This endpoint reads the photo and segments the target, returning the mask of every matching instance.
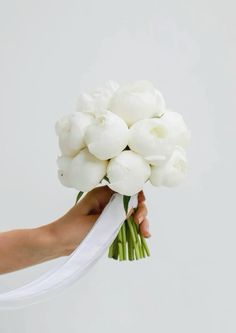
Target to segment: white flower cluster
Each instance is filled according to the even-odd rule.
[[[108,82],[102,87],[89,94],[82,94],[79,98],[77,111],[61,118],[56,124],[55,128],[59,139],[59,144],[62,156],[58,157],[58,175],[61,182],[64,186],[71,187],[84,192],[89,191],[98,185],[105,177],[108,181],[108,186],[115,191],[124,195],[133,195],[140,191],[149,179],[154,186],[174,186],[179,184],[185,176],[187,165],[185,150],[189,140],[190,133],[181,115],[166,109],[165,102],[160,92],[149,81],[138,81],[120,86],[114,82]]]

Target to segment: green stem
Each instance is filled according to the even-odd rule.
[[[139,249],[140,257],[143,258],[142,252],[143,253],[142,249],[142,245],[139,232],[139,226],[135,223],[134,218],[133,216],[129,217],[131,218],[132,224],[134,231],[134,232],[136,239],[136,243]]]
[[[138,243],[136,241],[136,237],[135,233],[134,229],[135,230],[132,224],[132,220],[130,216],[128,219],[127,218],[129,228],[131,235],[132,240],[133,242],[135,254],[136,259],[140,259],[140,253]]]
[[[119,260],[122,261],[124,260],[123,254],[123,250],[122,243],[120,242],[118,242],[118,246],[119,256]]]
[[[142,235],[141,237],[141,241],[144,249],[148,257],[149,255],[150,257],[150,252],[145,239]]]
[[[123,251],[122,238],[122,232],[120,228],[118,235],[118,248],[119,260],[123,261],[124,259]]]
[[[128,247],[128,256],[130,261],[134,260],[133,251],[133,244],[131,236],[129,229],[127,219],[126,222],[126,235]]]
[[[140,250],[141,258],[144,258],[145,256],[145,252],[142,245],[141,240],[140,241]]]
[[[114,244],[113,255],[113,259],[117,260],[118,258],[118,241],[117,237],[114,241],[114,242],[113,246]]]
[[[126,252],[126,225],[124,222],[121,228],[122,238],[123,254],[123,259],[125,260],[127,259]]]
[[[113,258],[114,252],[114,242],[110,245],[108,255],[109,258]]]

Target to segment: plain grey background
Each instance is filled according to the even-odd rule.
[[[95,87],[110,78],[121,82],[138,79],[150,79],[162,91],[169,107],[183,114],[192,132],[192,142],[189,150],[190,170],[186,184],[173,190],[153,188],[147,185],[146,192],[152,235],[149,243],[152,254],[150,259],[135,263],[119,263],[110,261],[105,257],[76,285],[54,299],[22,310],[0,312],[0,333],[76,332],[91,333],[121,332],[200,333],[232,333],[236,331],[235,318],[236,279],[235,264],[235,169],[235,127],[236,39],[235,12],[235,1],[200,0],[180,1],[171,0],[151,1],[126,0],[74,1],[48,0],[34,1],[0,0],[0,7],[0,181],[1,191],[0,230],[37,226],[51,221],[65,212],[74,202],[75,191],[64,188],[58,182],[56,172],[57,141],[54,131],[54,123],[61,115],[74,110],[78,93]],[[0,277],[0,291],[9,290],[31,280],[57,263],[56,261]]]

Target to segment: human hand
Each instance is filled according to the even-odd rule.
[[[78,213],[76,214],[83,215],[100,215],[114,193],[110,188],[106,186],[102,186],[94,189],[88,193],[86,195],[76,206],[71,209]],[[145,202],[145,196],[142,190],[138,195],[138,206],[134,214],[134,219],[136,223],[140,226],[140,231],[143,236],[147,238],[151,236],[149,232],[149,223],[147,217],[147,208]],[[134,212],[131,211],[127,214],[129,215]]]
[[[66,248],[66,253],[71,253],[75,249],[90,230],[97,219],[100,215],[114,193],[109,187],[105,186],[100,187],[96,188],[89,192],[75,205],[63,216],[55,222],[55,227],[57,232],[57,236],[60,242],[62,242]],[[140,226],[140,233],[145,237],[150,237],[149,229],[149,225],[147,217],[147,209],[145,203],[145,197],[142,190],[138,195],[138,206],[134,214],[134,219],[136,223]],[[133,212],[129,212],[130,215]]]

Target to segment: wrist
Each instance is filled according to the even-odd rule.
[[[56,221],[46,225],[38,228],[37,233],[39,236],[40,247],[45,249],[45,256],[47,256],[47,260],[54,259],[59,257],[68,255],[69,254],[69,250],[67,244],[65,244],[64,240],[60,231],[60,227],[59,229],[57,221]]]
[[[80,216],[73,217],[66,215],[51,224],[52,231],[53,237],[57,247],[59,256],[66,256],[71,254],[75,250],[91,229],[98,217],[98,215],[94,215]]]
[[[48,233],[50,241],[51,251],[51,252],[55,254],[56,257],[68,256],[73,250],[73,246],[69,240],[67,236],[66,228],[64,228],[60,220],[58,220],[48,225]]]

